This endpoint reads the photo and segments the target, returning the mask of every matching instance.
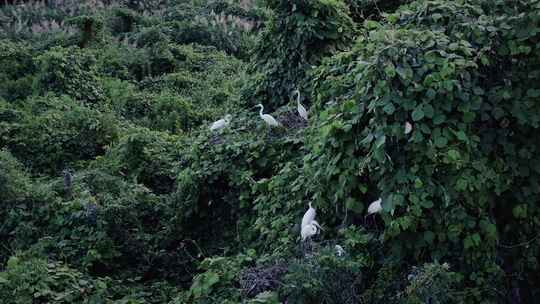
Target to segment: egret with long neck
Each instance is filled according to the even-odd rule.
[[[306,109],[300,102],[301,97],[300,96],[300,92],[298,89],[294,91],[297,95],[297,109],[299,114],[304,120],[308,121],[308,113]]]
[[[268,114],[263,114],[264,107],[262,104],[258,104],[257,107],[260,107],[260,111],[259,113],[260,117],[264,120],[266,124],[272,127],[276,127],[280,125],[278,121],[275,118]]]

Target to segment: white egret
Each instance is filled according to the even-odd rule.
[[[309,224],[313,221],[314,221],[316,215],[316,211],[312,206],[310,201],[309,203],[309,208],[305,213],[302,220],[301,228]]]
[[[316,227],[317,228],[318,228],[317,234],[318,233],[319,233],[320,230],[323,230],[321,226],[319,225],[317,221],[314,220],[310,222],[310,225],[312,225]]]
[[[264,106],[261,104],[259,104],[255,106],[258,107],[260,107],[260,111],[259,113],[260,117],[264,120],[266,124],[272,127],[276,127],[280,125],[275,118],[268,114],[263,114]]]
[[[317,227],[314,225],[311,224],[304,226],[301,231],[301,235],[302,241],[304,241],[308,238],[311,238],[312,236],[317,234]]]
[[[298,89],[293,92],[297,94],[297,109],[299,114],[304,120],[308,121],[308,113],[304,106],[300,103],[300,92]]]
[[[406,134],[408,134],[412,131],[413,127],[411,123],[407,121],[405,124],[405,127],[404,134],[408,135]]]
[[[224,118],[216,121],[212,123],[211,127],[210,125],[210,130],[213,131],[219,130],[224,128],[230,124],[230,121],[232,116],[229,114],[227,114]]]
[[[372,214],[379,213],[381,210],[382,212],[382,200],[380,197],[379,199],[371,203],[368,208],[368,214]]]
[[[302,227],[301,231],[301,235],[302,241],[304,241],[308,238],[310,238],[315,235],[319,233],[322,228],[316,221],[312,220],[311,222],[306,225]]]
[[[335,246],[337,256],[340,257],[344,255],[345,253],[345,251],[343,247],[337,244]]]
[[[322,229],[319,224],[315,221],[312,221],[311,223],[303,227],[302,226],[301,235],[302,241],[304,241],[309,238],[319,233],[320,229],[321,231]]]
[[[311,238],[312,236],[317,234],[322,228],[316,220],[315,222],[316,211],[312,206],[311,202],[308,203],[309,207],[307,211],[305,213],[302,219],[301,228],[301,235],[302,241],[304,241],[308,238]]]

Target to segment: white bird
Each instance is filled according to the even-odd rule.
[[[213,131],[219,130],[224,128],[230,124],[231,116],[230,114],[227,114],[224,118],[216,121],[212,123],[211,127],[210,125],[210,130]]]
[[[313,225],[318,228],[317,234],[318,232],[319,234],[320,230],[323,230],[321,226],[319,225],[317,221],[314,220],[309,224]]]
[[[305,213],[302,220],[301,226],[302,228],[307,225],[314,221],[316,215],[316,211],[312,206],[310,201],[309,203],[309,208]]]
[[[311,221],[310,223],[303,227],[302,226],[301,235],[302,241],[304,241],[309,238],[310,238],[318,233],[322,229],[319,224],[315,221]]]
[[[405,124],[405,127],[404,134],[408,135],[406,134],[408,134],[412,131],[413,127],[411,123],[407,121]]]
[[[301,235],[302,241],[305,241],[306,239],[311,237],[317,233],[317,227],[316,227],[313,225],[309,224],[309,225],[304,226],[301,231]]]
[[[304,120],[308,121],[308,113],[304,106],[300,103],[300,92],[298,89],[294,91],[297,95],[297,109],[299,114]]]
[[[260,107],[260,111],[259,113],[260,117],[264,120],[266,124],[272,127],[276,127],[280,125],[271,115],[267,114],[263,114],[263,112],[264,106],[261,104],[259,104],[255,106],[258,107]]]
[[[344,255],[345,253],[345,251],[343,247],[339,245],[336,244],[335,247],[337,256],[340,257]]]
[[[381,210],[382,212],[382,207],[381,202],[382,204],[382,200],[380,197],[379,199],[371,203],[368,208],[368,214],[372,214],[379,213]]]

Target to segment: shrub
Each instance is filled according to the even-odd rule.
[[[6,270],[0,273],[0,296],[6,304],[45,303],[52,303],[56,304],[69,303],[93,303],[105,301],[107,297],[107,281],[100,279],[93,279],[61,263],[33,257],[28,257],[20,256],[13,256],[8,260]]]
[[[22,99],[31,94],[31,90],[27,89],[32,86],[33,78],[33,73],[35,73],[36,68],[32,58],[34,56],[34,52],[30,46],[24,43],[16,43],[9,40],[0,40],[0,98],[4,98],[9,101],[13,101],[17,99]]]
[[[279,292],[281,298],[286,299],[287,303],[320,303],[324,304],[339,303],[358,303],[362,276],[360,269],[361,264],[347,257],[337,257],[334,252],[333,248],[328,248],[310,258],[292,261],[288,267],[288,272],[283,279],[282,285]]]
[[[192,102],[181,95],[168,91],[164,87],[163,91],[159,90],[155,93],[151,93],[146,90],[142,92],[129,83],[115,80],[108,80],[104,86],[107,96],[109,94],[113,109],[120,118],[124,118],[142,127],[157,131],[166,131],[175,134],[180,134],[191,130],[195,127],[201,124],[206,111],[200,111],[194,108]]]
[[[27,191],[29,181],[25,173],[22,165],[6,150],[2,149],[0,153],[0,201],[5,202],[12,202],[17,200],[24,196]]]
[[[425,264],[421,267],[413,267],[412,271],[408,276],[409,283],[402,297],[407,299],[406,303],[432,303],[436,304],[441,303],[456,303],[458,299],[457,293],[453,286],[459,279],[459,275],[449,271],[450,267],[447,263],[440,264],[438,263],[428,263],[430,264]]]
[[[11,133],[7,136],[6,145],[14,155],[38,172],[55,174],[68,166],[73,166],[77,161],[90,160],[105,152],[105,147],[116,139],[118,132],[118,128],[113,116],[83,106],[66,96],[62,97],[48,96],[44,97],[35,97],[26,101],[25,112],[21,116],[21,121],[6,123]]]
[[[84,302],[81,287],[97,292],[105,281],[103,303],[306,303],[533,302],[538,295],[539,217],[539,148],[534,136],[540,125],[539,1],[511,0],[424,1],[334,0],[293,1],[269,0],[261,11],[255,1],[119,1],[111,7],[101,1],[73,1],[0,5],[0,88],[0,268],[4,269],[9,257],[22,250],[0,276],[0,298],[23,302]],[[309,201],[317,208],[317,219],[324,228],[300,259],[299,224]],[[268,129],[249,104],[262,102],[284,127]],[[310,111],[310,122],[300,120],[289,94],[298,86]],[[208,131],[209,122],[232,113],[231,125],[217,133]],[[384,209],[378,214],[365,216],[367,205],[380,197]],[[330,242],[346,247],[346,255],[336,257],[333,248],[317,249]],[[253,47],[256,32],[266,16],[269,21]],[[72,180],[65,184],[59,173],[70,168]],[[50,293],[44,294],[34,279],[42,279]],[[253,57],[251,70],[244,69],[249,56]],[[451,269],[432,261],[448,261]],[[36,300],[29,290],[39,290]]]
[[[261,74],[252,79],[252,83],[245,94],[249,94],[272,109],[287,103],[293,90],[304,85],[306,80],[306,72],[319,63],[322,58],[348,46],[354,32],[354,25],[348,14],[347,6],[340,0],[295,1],[271,0],[266,3],[274,12],[262,33],[254,50],[255,59],[253,64],[253,70]]]
[[[411,0],[344,0],[348,5],[350,9],[351,15],[354,21],[358,22],[362,22],[366,20],[380,20],[385,13],[392,13],[402,5],[413,1]]]
[[[254,19],[258,19],[256,12],[249,13],[240,7],[235,3],[226,3],[222,1],[217,1],[206,3],[177,3],[169,8],[165,15],[166,24],[172,32],[171,36],[174,41],[179,44],[186,44],[195,43],[208,46],[213,46],[219,50],[238,57],[247,59],[248,54],[254,43],[251,32],[255,25]]]
[[[172,191],[174,179],[173,166],[174,162],[173,157],[175,153],[177,137],[164,132],[151,131],[144,128],[135,128],[128,131],[126,135],[121,138],[115,147],[109,150],[104,160],[114,162],[106,166],[114,172],[120,172],[138,182],[144,184],[157,193],[167,193]]]
[[[183,153],[183,161],[184,165],[177,175],[177,186],[174,200],[183,203],[180,210],[183,220],[190,224],[187,227],[200,237],[213,243],[211,247],[217,247],[220,242],[227,248],[234,249],[233,242],[255,238],[263,241],[262,235],[258,229],[277,227],[276,223],[269,224],[273,219],[273,212],[277,210],[288,201],[279,201],[280,197],[253,202],[256,196],[269,179],[287,165],[286,161],[296,155],[298,147],[293,139],[287,140],[285,135],[274,135],[260,136],[265,130],[257,127],[258,122],[241,113],[235,117],[234,122],[229,128],[231,131],[220,136],[204,134],[193,140],[185,142],[192,147]],[[276,222],[282,222],[283,218],[276,216]],[[255,216],[251,210],[261,213]],[[283,214],[288,219],[291,214]],[[278,235],[287,231],[277,231]]]
[[[313,73],[321,113],[318,135],[314,138],[306,164],[307,175],[311,177],[313,198],[329,207],[349,201],[361,206],[379,196],[383,199],[384,239],[388,247],[386,255],[422,263],[427,258],[447,258],[465,274],[468,299],[494,299],[495,295],[483,287],[500,285],[503,271],[495,258],[506,251],[499,244],[515,239],[530,240],[532,226],[523,227],[511,210],[536,209],[524,201],[533,202],[537,194],[526,185],[536,179],[537,171],[525,169],[524,162],[534,164],[539,160],[529,151],[537,151],[536,143],[527,140],[538,127],[539,108],[533,100],[538,86],[529,81],[536,77],[537,56],[522,57],[536,47],[519,31],[509,30],[507,24],[536,27],[528,10],[538,4],[524,2],[500,11],[473,4],[441,1],[417,1],[389,16],[386,23],[366,23],[371,30],[360,37],[352,51],[336,55]],[[404,133],[406,122],[414,125],[411,134]],[[528,255],[538,249],[520,248],[521,254]],[[519,59],[523,61],[508,70],[506,64]],[[506,239],[508,231],[513,231],[513,237]],[[417,255],[424,250],[431,256]]]
[[[39,67],[36,78],[35,88],[39,93],[54,92],[61,94],[66,94],[74,99],[89,103],[95,103],[100,101],[103,97],[102,89],[99,85],[94,56],[90,53],[74,47],[65,48],[59,47],[55,47],[36,58]]]
[[[239,254],[233,257],[228,258],[222,257],[204,259],[201,263],[199,267],[202,272],[194,277],[193,282],[189,290],[184,296],[183,300],[189,303],[199,303],[199,304],[220,302],[221,303],[239,303],[240,299],[240,292],[234,285],[239,273],[244,265],[253,262],[255,252],[251,250],[246,254]]]
[[[144,69],[139,64],[138,57],[143,56],[144,51],[136,48],[125,43],[115,44],[101,47],[99,51],[99,56],[96,56],[98,73],[102,76],[101,79],[103,87],[103,90],[106,90],[107,82],[112,81],[111,77],[117,80],[134,81],[134,80],[143,78]]]
[[[0,249],[0,264],[4,263],[14,250],[27,248],[39,238],[41,232],[42,224],[47,219],[48,213],[48,208],[42,203],[48,201],[52,203],[56,200],[54,194],[48,186],[39,184],[30,179],[22,164],[17,160],[6,150],[0,150],[0,220],[2,224],[0,227],[0,237],[3,241],[5,246]]]
[[[142,17],[140,16],[134,11],[127,8],[116,8],[112,10],[112,16],[106,19],[106,23],[110,29],[113,35],[119,35],[127,33],[134,31],[138,23],[142,22]]]
[[[79,39],[78,46],[83,49],[93,43],[99,42],[103,38],[99,36],[101,36],[104,24],[104,22],[101,18],[87,15],[84,15],[75,17],[66,20],[66,24],[76,27],[79,31],[80,38]]]

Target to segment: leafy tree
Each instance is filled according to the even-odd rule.
[[[537,84],[530,83],[539,60],[537,55],[522,57],[536,47],[515,27],[509,30],[509,23],[535,28],[533,8],[539,4],[521,2],[517,5],[486,6],[486,10],[474,4],[439,1],[413,2],[387,17],[386,24],[366,24],[372,30],[359,38],[352,52],[336,55],[315,72],[315,91],[327,93],[320,94],[318,100],[321,109],[319,130],[311,145],[306,164],[315,199],[328,207],[346,202],[361,206],[379,196],[383,198],[384,237],[388,253],[394,259],[419,261],[447,258],[466,275],[466,284],[474,288],[468,289],[468,297],[479,299],[485,296],[483,287],[502,284],[503,267],[498,262],[498,256],[507,254],[501,243],[513,243],[516,237],[526,243],[532,236],[529,225],[509,228],[508,223],[516,221],[521,210],[537,210],[532,205],[537,194],[525,185],[536,180],[536,171],[525,169],[520,163],[536,164],[538,155],[525,151],[537,151],[536,143],[528,140],[537,130],[538,106],[534,101]],[[529,244],[516,251],[528,256],[537,250]],[[518,59],[523,60],[516,71],[509,63]],[[404,132],[406,123],[412,124],[413,130],[409,135]],[[503,263],[515,263],[513,257]]]
[[[79,161],[90,160],[99,155],[104,154],[106,146],[113,142],[118,137],[118,125],[113,115],[102,113],[98,110],[87,108],[67,96],[59,97],[49,95],[44,97],[34,97],[27,100],[25,105],[13,112],[20,118],[16,121],[8,120],[5,124],[8,133],[3,136],[5,140],[4,145],[9,148],[13,154],[37,172],[53,174]]]
[[[306,80],[306,72],[319,63],[323,57],[348,47],[354,33],[354,25],[348,14],[347,6],[340,0],[293,1],[277,0],[270,0],[266,2],[273,13],[264,30],[260,35],[257,45],[254,50],[255,59],[253,65],[253,70],[258,72],[249,85],[248,93],[272,109],[287,103],[293,90],[304,85]]]
[[[17,43],[6,39],[7,40],[0,40],[0,98],[4,98],[9,101],[12,101],[18,99],[22,99],[31,94],[31,90],[27,88],[31,87],[36,70],[36,66],[32,59],[34,53],[30,45],[22,42]]]
[[[57,304],[66,303],[94,303],[106,300],[107,296],[107,284],[105,280],[91,278],[59,262],[49,262],[44,259],[36,258],[30,258],[22,256],[13,256],[8,260],[6,271],[0,273],[0,294],[5,304],[42,303],[53,303]]]
[[[68,48],[56,47],[37,57],[37,63],[39,67],[36,77],[35,87],[36,91],[42,94],[46,92],[54,92],[68,95],[75,99],[88,103],[96,103],[103,99],[103,93],[98,81],[98,77],[96,69],[96,61],[93,55],[80,49],[73,47]]]

